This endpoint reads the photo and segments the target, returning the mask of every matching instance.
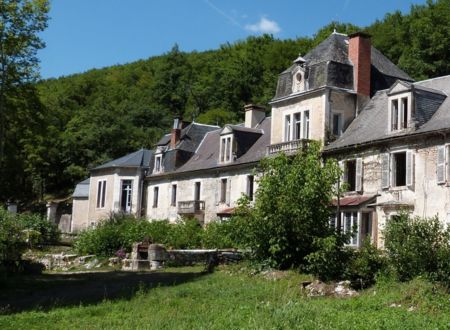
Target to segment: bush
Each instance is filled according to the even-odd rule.
[[[269,157],[262,160],[260,166],[261,176],[254,206],[250,209],[248,204],[239,206],[236,217],[244,220],[248,224],[242,226],[243,230],[244,246],[252,250],[253,256],[257,261],[267,261],[274,267],[283,269],[303,265],[307,255],[314,251],[313,243],[316,238],[329,236],[331,232],[328,225],[330,214],[329,206],[333,197],[336,193],[335,183],[340,175],[340,171],[335,161],[330,159],[323,163],[320,152],[320,145],[312,141],[307,147],[291,157],[282,153],[274,157]]]
[[[306,270],[317,277],[322,281],[326,282],[336,280],[340,280],[344,278],[344,274],[348,266],[353,255],[353,251],[349,248],[344,246],[345,241],[345,237],[341,237],[336,235],[332,235],[324,238],[318,238],[314,240],[314,244],[315,252],[310,253],[305,259],[307,263]]]
[[[25,230],[32,232],[38,233],[33,243],[39,245],[49,244],[53,244],[58,242],[60,238],[60,232],[56,225],[48,220],[47,218],[37,214],[29,214],[26,213],[22,214],[18,214],[17,217],[18,222],[21,223]]]
[[[17,221],[17,216],[7,211],[0,207],[0,265],[9,262],[15,262],[20,260],[22,254],[26,248],[26,241],[25,237],[23,224]]]
[[[233,248],[237,247],[236,241],[234,243],[233,236],[236,221],[232,219],[224,221],[214,221],[206,225],[203,234],[202,240],[202,244],[204,248],[214,248],[218,249]]]
[[[385,246],[389,259],[398,279],[402,281],[406,281],[418,276],[426,276],[432,280],[436,280],[443,281],[450,285],[450,234],[449,230],[444,230],[442,225],[437,217],[429,218],[419,218],[421,217],[410,218],[406,213],[399,216],[388,220],[384,233],[385,241]]]
[[[354,251],[346,267],[344,274],[345,279],[350,280],[353,286],[361,289],[375,284],[377,276],[386,266],[386,260],[383,256],[380,250],[377,249],[370,241],[370,239],[366,239],[360,249]]]
[[[167,243],[168,247],[180,249],[200,248],[202,243],[202,238],[203,230],[198,220],[191,218],[183,218],[176,223],[177,224],[172,225],[169,235]]]

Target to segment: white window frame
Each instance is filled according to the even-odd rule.
[[[220,137],[220,141],[219,160],[220,163],[229,163],[233,161],[234,159],[233,155],[234,151],[234,135],[232,134],[227,134]]]
[[[120,199],[119,197],[120,202],[119,204],[120,210],[125,212],[126,213],[130,213],[132,212],[133,204],[133,198],[134,180],[132,179],[127,179],[125,178],[120,180]],[[126,205],[125,210],[122,210],[123,194],[123,186],[125,181],[130,181],[131,183],[130,190],[128,190],[127,199],[125,202],[128,204],[129,201],[129,205]],[[129,210],[127,209],[129,206]]]
[[[345,244],[347,246],[358,247],[360,244],[360,239],[361,219],[361,215],[362,211],[358,210],[343,210],[339,213],[341,213],[341,230],[343,233],[347,233],[352,230],[355,225],[357,229],[355,235],[356,237],[351,236],[350,242]],[[331,216],[330,223],[335,229],[337,224],[337,215],[336,213]],[[350,229],[346,224],[346,214],[350,214]],[[356,213],[356,217],[354,216]]]
[[[104,209],[106,204],[106,186],[107,182],[106,178],[102,178],[97,181],[97,192],[96,196],[97,196],[96,204],[96,208],[99,209]]]
[[[162,173],[163,171],[163,156],[160,152],[159,154],[156,154],[155,157],[154,168],[153,173],[157,174],[158,173]]]
[[[283,115],[283,142],[287,142],[297,140],[295,139],[296,135],[296,127],[297,121],[300,125],[300,140],[305,139],[309,139],[310,135],[310,131],[311,113],[310,109],[306,109],[291,111]],[[296,115],[299,115],[300,120],[295,119]]]
[[[410,92],[406,93],[402,93],[388,98],[389,115],[388,119],[389,127],[389,132],[396,132],[404,130],[410,128],[411,119],[412,97]],[[393,128],[392,118],[393,104],[396,100],[398,105],[397,122],[397,126]],[[407,108],[406,119],[406,128],[403,124],[405,120],[404,115],[403,99],[406,99]]]

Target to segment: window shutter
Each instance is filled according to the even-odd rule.
[[[229,207],[230,203],[231,191],[231,178],[232,177],[228,178],[227,182],[226,199],[226,203]]]
[[[342,187],[342,184],[345,183],[344,178],[344,161],[338,161],[338,165],[341,171],[341,175],[339,179],[339,186]],[[336,182],[335,187],[336,193],[338,190],[338,182]]]
[[[389,177],[390,171],[389,169],[390,165],[390,161],[389,163],[390,158],[388,153],[383,153],[385,154],[381,154],[382,170],[381,176],[382,186],[383,189],[389,188]]]
[[[362,158],[357,158],[356,161],[356,182],[355,187],[356,185],[356,191],[361,192],[362,190],[362,177],[363,165]]]
[[[217,181],[217,188],[215,190],[215,205],[218,206],[220,201],[221,184],[221,180],[220,177]]]
[[[437,149],[437,183],[440,184],[446,183],[445,182],[445,146],[438,146]]]
[[[406,185],[408,186],[412,186],[414,181],[413,179],[414,171],[414,159],[412,151],[407,151],[406,156]]]

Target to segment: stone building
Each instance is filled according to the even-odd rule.
[[[176,118],[171,132],[160,139],[154,151],[142,150],[92,170],[88,192],[78,184],[76,191],[84,190],[84,194],[74,194],[73,228],[78,229],[97,222],[111,213],[120,211],[146,216],[149,220],[166,219],[173,221],[184,215],[193,216],[205,223],[231,215],[238,199],[245,193],[252,199],[257,188],[256,168],[261,158],[281,152],[292,152],[303,147],[308,140],[322,141],[324,156],[338,158],[345,174],[342,180],[346,182],[349,190],[339,201],[345,231],[357,224],[359,232],[350,244],[359,245],[367,235],[375,242],[381,242],[381,229],[386,220],[398,213],[400,209],[406,209],[415,214],[428,216],[438,213],[442,221],[446,221],[450,200],[447,184],[450,180],[449,158],[450,104],[446,97],[450,91],[450,77],[443,77],[416,83],[370,44],[370,36],[360,32],[349,36],[334,33],[308,53],[294,60],[292,66],[280,74],[274,98],[270,102],[272,115],[267,118],[265,109],[256,105],[245,106],[245,123],[221,127],[184,122]]]

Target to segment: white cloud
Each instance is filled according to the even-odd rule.
[[[270,20],[265,17],[261,17],[260,21],[255,24],[249,24],[245,26],[246,30],[256,33],[264,33],[275,34],[281,31],[281,29],[278,24],[277,22]]]

